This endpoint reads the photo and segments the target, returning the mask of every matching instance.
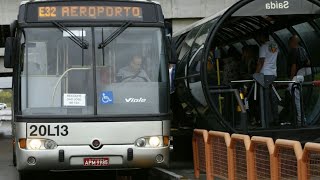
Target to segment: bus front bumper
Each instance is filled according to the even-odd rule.
[[[19,171],[38,170],[59,170],[104,169],[119,169],[142,168],[148,168],[158,166],[168,166],[169,160],[169,147],[149,148],[139,148],[133,145],[104,145],[101,149],[97,150],[92,149],[90,146],[60,146],[53,150],[30,150],[18,149],[16,153],[17,157],[17,168]],[[108,159],[107,164],[102,165],[89,162],[88,164],[88,159]],[[35,159],[35,164],[29,162],[34,162]]]

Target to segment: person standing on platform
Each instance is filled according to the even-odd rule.
[[[258,39],[261,45],[259,49],[259,58],[257,64],[256,73],[260,73],[264,75],[264,79],[275,79],[277,76],[277,59],[279,51],[278,45],[273,41],[272,42],[269,38],[269,34],[265,32],[259,34]],[[265,89],[264,98],[265,105],[266,109],[266,114],[268,115],[272,115],[270,119],[266,119],[267,123],[269,121],[270,124],[277,125],[279,124],[278,105],[278,99],[275,93],[272,89],[273,88],[269,87]]]

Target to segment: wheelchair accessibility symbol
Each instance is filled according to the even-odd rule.
[[[113,104],[113,95],[112,91],[104,91],[106,92],[101,92],[100,99],[100,103],[103,104]]]

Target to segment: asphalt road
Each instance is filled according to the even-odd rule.
[[[18,174],[15,168],[12,163],[11,145],[10,141],[11,143],[10,139],[4,138],[2,135],[0,138],[0,180],[18,180]]]

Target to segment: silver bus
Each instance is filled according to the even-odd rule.
[[[19,9],[18,19],[11,24],[10,37],[6,38],[5,59],[5,68],[13,68],[13,91],[14,95],[13,112],[13,152],[14,162],[20,175],[20,179],[24,179],[30,176],[30,172],[37,170],[51,171],[68,170],[113,169],[148,168],[156,166],[167,166],[169,161],[169,142],[170,121],[168,64],[170,60],[170,40],[166,33],[163,14],[159,3],[143,1],[96,1],[30,1],[22,2]]]

